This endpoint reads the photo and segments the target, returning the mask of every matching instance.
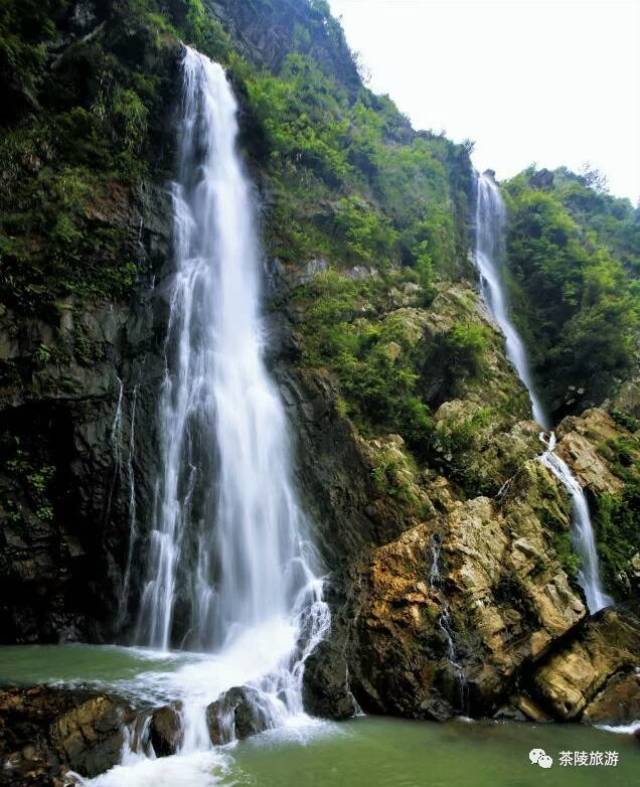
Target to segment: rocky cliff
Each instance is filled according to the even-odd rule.
[[[0,314],[0,492],[0,608],[5,622],[0,637],[7,642],[129,639],[135,622],[156,468],[156,399],[161,381],[167,312],[163,287],[172,265],[169,181],[172,171],[181,38],[226,64],[240,100],[243,148],[257,187],[265,240],[266,318],[270,338],[269,361],[295,428],[297,476],[327,573],[327,593],[333,614],[332,632],[308,661],[306,703],[321,715],[348,717],[358,703],[367,711],[440,719],[459,713],[541,719],[623,720],[638,716],[638,620],[626,607],[588,619],[570,541],[570,505],[564,490],[539,461],[538,427],[529,420],[527,396],[505,356],[502,338],[480,303],[468,254],[472,232],[473,181],[468,149],[431,133],[415,132],[387,99],[374,96],[362,86],[338,25],[321,2],[290,0],[243,2],[83,2],[35,3],[29,20],[16,2],[2,20],[3,96],[12,110],[2,117],[2,303]],[[614,399],[561,421],[559,451],[586,489],[595,516],[608,586],[620,602],[634,595],[640,576],[640,556],[634,508],[639,482],[638,406],[631,383]],[[175,638],[179,641],[187,623],[178,616]]]

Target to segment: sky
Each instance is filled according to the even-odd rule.
[[[443,131],[455,141],[474,140],[473,162],[478,169],[494,168],[499,179],[510,177],[531,164],[549,168],[565,165],[578,172],[587,162],[607,176],[610,193],[630,198],[635,205],[640,197],[640,0],[329,0],[333,14],[341,18],[350,48],[357,52],[374,93],[388,93],[416,128]]]

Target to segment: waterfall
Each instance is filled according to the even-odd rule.
[[[305,660],[325,634],[330,622],[308,535],[308,525],[294,489],[287,420],[279,392],[267,373],[264,357],[265,335],[260,313],[261,256],[250,184],[237,151],[237,104],[222,67],[186,46],[183,61],[183,93],[179,128],[178,177],[171,187],[174,213],[175,272],[169,288],[169,317],[165,350],[166,368],[159,399],[160,455],[146,578],[141,597],[136,636],[137,643],[164,650],[184,643],[207,654],[164,678],[168,691],[180,701],[184,732],[181,756],[212,749],[205,713],[208,705],[233,686],[247,686],[257,713],[272,727],[302,716],[302,683]]]
[[[437,590],[441,598],[442,608],[437,620],[437,624],[445,640],[447,651],[447,658],[458,686],[460,711],[465,713],[467,679],[465,670],[459,659],[456,646],[452,620],[446,596],[443,589],[443,580],[440,569],[441,541],[439,535],[433,534],[431,541],[431,552],[432,558],[429,576],[429,583],[431,587]]]
[[[528,392],[534,418],[545,430],[550,430],[550,423],[541,401],[535,391],[524,344],[509,316],[507,300],[502,279],[502,267],[505,257],[505,240],[506,210],[497,185],[489,172],[477,177],[476,231],[475,261],[479,272],[481,293],[488,309],[505,337],[507,355]],[[541,435],[546,448],[539,460],[554,474],[567,490],[572,502],[572,541],[583,566],[577,577],[585,595],[589,612],[593,614],[613,602],[602,590],[594,534],[587,500],[584,491],[565,462],[555,453],[556,439],[554,433],[550,431],[548,439]]]
[[[584,491],[564,461],[554,452],[556,441],[553,431],[546,442],[547,449],[540,457],[541,462],[562,482],[569,493],[572,501],[572,540],[575,548],[581,559],[581,567],[578,578],[585,595],[589,612],[593,614],[603,608],[612,605],[613,601],[602,589],[599,572],[599,562],[588,505]],[[544,435],[540,437],[545,441]]]
[[[506,340],[506,353],[529,394],[534,419],[546,429],[550,427],[542,404],[535,391],[524,344],[517,330],[510,319],[502,279],[502,266],[505,254],[505,240],[506,210],[498,188],[491,176],[487,174],[478,175],[477,185],[475,261],[480,275],[481,294],[488,308],[498,325]]]
[[[119,629],[126,619],[128,607],[132,567],[137,537],[137,518],[135,476],[133,462],[135,447],[135,430],[138,384],[133,387],[133,394],[131,407],[126,475],[126,479],[128,487],[128,502],[129,536],[125,566],[119,604],[117,623]]]

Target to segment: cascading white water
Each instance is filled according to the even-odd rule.
[[[506,210],[498,188],[491,176],[486,173],[478,176],[477,183],[475,260],[480,276],[481,293],[489,309],[505,338],[507,356],[514,366],[519,377],[527,389],[531,403],[534,418],[545,430],[549,428],[548,420],[541,402],[536,394],[523,341],[510,319],[501,276],[501,267],[504,261],[505,245]]]
[[[127,554],[119,603],[119,609],[117,619],[118,629],[124,623],[127,612],[133,560],[137,537],[137,520],[135,476],[133,462],[135,450],[135,432],[138,385],[134,385],[130,414],[128,450],[126,469],[126,481],[128,489],[129,538],[127,548]]]
[[[213,749],[206,721],[206,707],[232,686],[248,686],[256,712],[271,727],[303,720],[302,683],[305,661],[330,626],[328,606],[322,601],[322,580],[313,572],[313,551],[307,539],[307,525],[293,485],[286,414],[278,392],[270,379],[263,359],[264,334],[260,313],[260,252],[250,186],[236,148],[238,107],[222,67],[185,46],[178,180],[172,185],[176,271],[171,287],[165,376],[160,399],[160,468],[146,582],[143,592],[136,635],[139,643],[164,650],[181,638],[207,653],[161,678],[166,695],[181,702],[184,738],[179,755],[183,766],[194,769],[194,784],[204,784],[197,770],[213,761],[199,756]],[[128,754],[119,768],[96,780],[95,784],[155,784],[175,767],[164,759],[151,762],[142,753]]]
[[[573,522],[572,537],[575,548],[581,559],[581,568],[579,574],[579,582],[584,591],[589,612],[593,614],[603,608],[612,605],[614,601],[602,590],[599,571],[599,562],[588,505],[583,489],[573,475],[567,465],[554,451],[556,444],[555,434],[551,432],[548,439],[541,436],[548,449],[541,455],[540,460],[564,485],[571,497]]]
[[[222,68],[187,47],[184,59],[184,90],[180,145],[179,180],[173,184],[177,270],[172,292],[167,347],[167,369],[161,397],[162,476],[159,484],[149,570],[140,616],[140,636],[148,645],[167,649],[170,645],[176,601],[186,590],[178,585],[182,577],[187,582],[191,607],[191,638],[204,648],[220,648],[246,631],[271,621],[290,621],[301,591],[316,585],[304,539],[306,528],[292,483],[286,418],[280,397],[267,373],[263,357],[264,337],[259,311],[260,289],[260,259],[250,187],[235,148],[237,135],[236,102]],[[184,577],[177,564],[184,561],[193,575]]]
[[[506,210],[498,187],[490,173],[484,173],[477,177],[476,238],[475,260],[480,276],[481,292],[488,308],[505,337],[507,354],[529,394],[534,418],[547,431],[551,427],[544,408],[535,391],[524,344],[509,316],[501,271],[505,253]],[[601,584],[595,540],[588,504],[584,491],[564,461],[555,453],[556,439],[554,433],[550,431],[548,439],[542,433],[541,438],[547,448],[540,457],[540,461],[554,474],[567,490],[572,502],[572,538],[574,546],[581,560],[582,568],[579,574],[579,582],[584,592],[591,615],[614,602],[604,592]]]

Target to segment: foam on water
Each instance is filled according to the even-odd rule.
[[[76,774],[69,774],[79,785],[97,787],[168,787],[213,787],[221,782],[222,778],[228,773],[230,765],[230,757],[219,751],[206,751],[180,755],[164,758],[152,759],[143,755],[125,754],[122,763],[109,771],[93,779],[84,779]]]

